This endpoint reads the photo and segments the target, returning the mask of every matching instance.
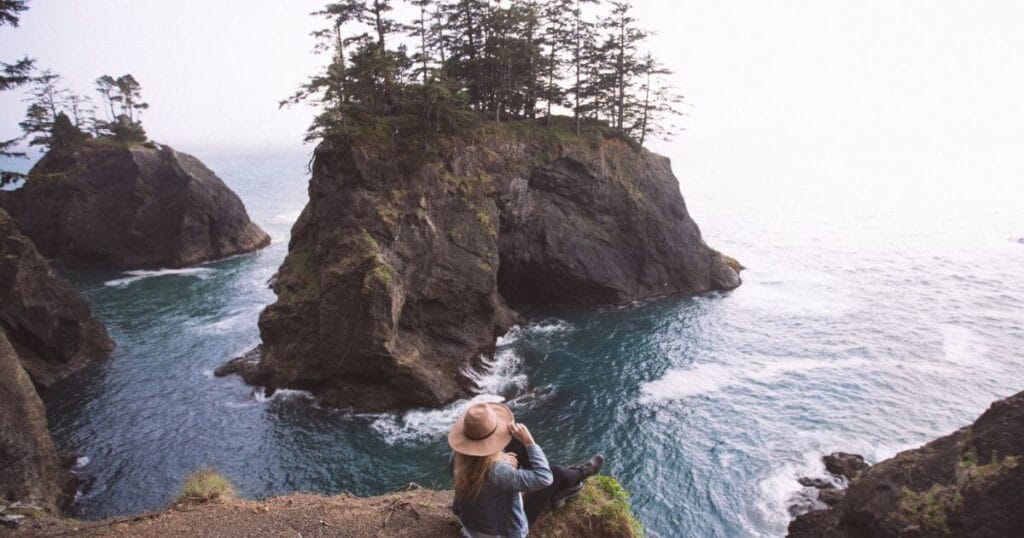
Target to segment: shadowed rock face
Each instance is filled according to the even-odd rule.
[[[165,146],[158,149],[140,146],[126,147],[92,142],[70,155],[49,153],[31,170],[29,183],[17,191],[0,193],[0,205],[9,211],[24,234],[30,237],[43,255],[68,267],[121,269],[186,266],[260,249],[269,244],[269,236],[250,220],[240,199],[211,171],[196,158]]]
[[[0,209],[0,326],[19,356],[21,364],[38,387],[44,388],[85,366],[88,362],[108,356],[114,347],[103,325],[92,316],[90,307],[41,257],[30,240],[19,232],[10,216]]]
[[[37,394],[14,349],[8,341],[3,330],[0,330],[0,463],[0,496],[5,500],[16,500],[56,511],[64,504],[68,474],[62,469],[60,460],[49,433],[44,405]]]
[[[310,201],[294,227],[288,255],[273,284],[279,299],[261,315],[262,352],[229,364],[218,373],[240,372],[249,382],[273,388],[298,388],[312,391],[328,404],[374,410],[443,405],[472,393],[474,387],[464,372],[494,350],[496,338],[520,319],[505,303],[544,305],[585,305],[618,303],[671,294],[689,294],[736,287],[740,280],[721,255],[705,245],[686,208],[666,158],[635,149],[619,137],[594,129],[579,138],[573,135],[545,136],[534,128],[505,127],[476,140],[435,139],[430,153],[392,143],[323,144],[316,153],[309,190]]]
[[[1019,536],[1024,524],[1024,392],[994,403],[975,423],[916,449],[906,451],[862,471],[850,485],[845,496],[830,509],[811,512],[798,517],[789,525],[789,535],[793,537],[928,536]]]

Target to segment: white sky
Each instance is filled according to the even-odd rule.
[[[1024,3],[1014,1],[862,0],[700,0],[666,1],[639,0],[636,5],[641,22],[659,33],[651,42],[655,53],[678,73],[678,84],[690,103],[687,131],[672,144],[655,146],[691,167],[772,166],[793,170],[844,167],[913,175],[967,171],[1017,177],[1024,171],[1024,30]],[[152,107],[143,118],[151,138],[188,150],[227,148],[298,148],[312,113],[307,109],[278,110],[277,102],[291,93],[323,59],[309,54],[313,43],[308,34],[318,23],[306,14],[324,3],[315,0],[32,0],[19,28],[0,30],[5,61],[25,53],[64,75],[72,87],[89,92],[97,75],[131,73],[143,84],[143,95]],[[16,95],[0,95],[0,136],[15,134],[25,107]]]

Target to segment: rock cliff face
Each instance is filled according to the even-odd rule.
[[[253,383],[273,388],[309,389],[330,405],[372,410],[442,405],[469,394],[475,389],[463,373],[482,357],[493,352],[496,339],[520,318],[507,304],[578,305],[620,303],[657,296],[734,288],[741,281],[720,254],[706,246],[696,225],[689,217],[667,159],[636,148],[622,138],[594,127],[579,137],[563,129],[527,123],[491,124],[460,136],[401,141],[389,136],[321,146],[316,152],[309,190],[310,202],[294,226],[288,255],[273,284],[279,299],[261,315],[262,353],[223,367],[221,374],[237,371]]]
[[[830,509],[811,512],[798,517],[789,525],[789,534],[794,537],[927,536],[1019,536],[1024,524],[1024,392],[995,403],[971,425],[916,449],[906,451],[860,472],[850,485],[845,495]]]
[[[45,409],[28,375],[22,367],[19,358],[2,330],[0,330],[0,463],[0,499],[33,504],[57,512],[64,503],[67,474],[63,470],[48,429]]]
[[[24,234],[31,238],[43,255],[69,267],[123,269],[154,267],[179,267],[257,250],[269,244],[269,236],[250,220],[240,199],[212,172],[196,158],[167,147],[125,146],[93,140],[71,154],[48,153],[30,172],[30,179],[23,188],[10,192],[0,192],[0,206],[9,211]]]
[[[41,257],[30,240],[19,232],[10,216],[0,208],[0,332],[4,332],[19,356],[21,364],[38,387],[45,387],[83,367],[90,361],[106,357],[115,348],[103,325],[92,316],[90,307]]]

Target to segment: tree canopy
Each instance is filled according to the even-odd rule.
[[[0,61],[0,92],[12,90],[30,82],[35,61],[27,56],[10,62]],[[0,27],[7,25],[18,27],[21,13],[28,9],[27,0],[0,0]],[[24,152],[14,150],[22,137],[8,140],[0,140],[0,157],[25,157]],[[19,173],[0,169],[0,186],[17,180],[23,176]]]
[[[406,0],[414,20],[401,22],[394,17],[396,2],[388,0],[347,0],[329,3],[313,15],[326,21],[326,28],[313,33],[320,40],[315,51],[330,53],[330,62],[281,105],[308,100],[318,102],[322,110],[310,127],[307,139],[312,140],[343,134],[385,115],[420,115],[428,128],[438,129],[455,126],[470,119],[487,118],[491,120],[549,118],[560,109],[570,109],[578,132],[582,122],[600,122],[643,143],[652,135],[668,136],[679,98],[667,83],[668,72],[642,49],[650,33],[639,26],[628,1],[572,0]]]

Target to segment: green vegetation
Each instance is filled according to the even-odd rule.
[[[1008,456],[999,461],[993,453],[991,461],[987,464],[983,465],[979,465],[977,461],[977,455],[972,451],[968,451],[964,456],[960,463],[960,471],[958,474],[958,478],[961,482],[969,480],[983,480],[990,477],[997,476],[1006,471],[1014,469],[1020,464],[1020,458],[1017,456]]]
[[[203,503],[233,496],[234,492],[230,480],[210,469],[206,469],[194,473],[187,477],[180,494],[176,499],[175,503]]]
[[[557,107],[571,110],[574,134],[580,134],[587,123],[599,123],[643,143],[650,134],[670,135],[671,125],[667,120],[677,115],[675,107],[681,100],[665,82],[670,73],[642,49],[649,32],[638,26],[629,0],[513,0],[507,3],[476,0],[346,0],[330,2],[312,15],[325,19],[327,26],[313,34],[319,39],[315,52],[331,54],[328,64],[281,105],[310,100],[320,103],[322,109],[308,131],[307,138],[328,141],[350,137],[385,140],[395,132],[379,128],[382,118],[396,117],[415,118],[418,131],[425,133],[455,133],[486,120],[498,123],[519,118],[549,123]],[[394,17],[395,7],[403,3],[411,6],[412,20],[400,21]]]
[[[35,60],[26,56],[8,63],[0,60],[0,92],[6,92],[17,88],[31,81],[31,75],[35,66]],[[18,27],[21,12],[28,9],[27,0],[5,0],[0,3],[0,27],[7,25]],[[22,158],[26,157],[25,153],[15,150],[22,137],[8,140],[0,140],[0,157],[9,157]],[[21,173],[0,169],[0,186],[14,182],[24,177]]]
[[[598,536],[612,538],[636,538],[644,535],[643,526],[632,513],[629,501],[629,495],[614,478],[602,474],[588,479],[582,492],[570,501],[562,508],[551,512],[544,516],[531,534],[547,538],[585,536]]]
[[[96,80],[97,88],[104,100],[104,111],[110,110],[106,120],[97,119],[94,106],[89,98],[75,93],[60,84],[62,77],[50,70],[35,73],[35,59],[24,57],[11,63],[0,61],[0,92],[12,90],[31,83],[25,119],[19,124],[24,134],[14,139],[0,141],[0,157],[26,158],[26,153],[15,148],[27,138],[29,146],[40,146],[44,151],[55,150],[66,154],[75,151],[91,138],[109,138],[126,144],[147,142],[139,116],[149,105],[141,100],[141,86],[129,73],[116,78],[105,75]],[[0,25],[18,26],[22,12],[28,9],[28,0],[1,0],[0,5]],[[0,169],[0,186],[26,178],[26,174]]]
[[[903,521],[910,525],[915,525],[927,531],[944,535],[950,534],[948,522],[948,516],[963,508],[963,498],[955,486],[941,486],[936,484],[929,490],[921,492],[915,492],[904,486],[899,500],[900,516]]]

